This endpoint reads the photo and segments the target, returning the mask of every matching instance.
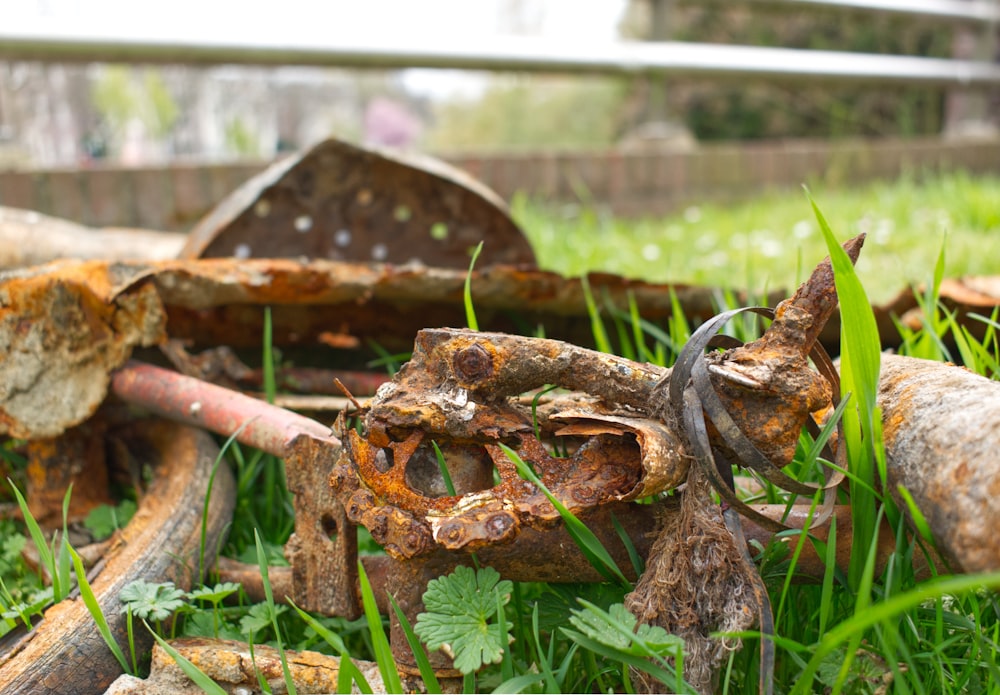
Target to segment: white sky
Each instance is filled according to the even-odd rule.
[[[56,24],[68,24],[117,34],[132,27],[155,27],[156,31],[179,38],[213,36],[237,39],[242,31],[252,36],[259,31],[290,30],[300,32],[304,38],[344,35],[359,38],[373,34],[385,39],[395,36],[423,37],[432,42],[447,41],[449,36],[462,35],[465,39],[518,33],[589,42],[604,42],[614,40],[626,0],[169,0],[160,3],[153,0],[0,0],[6,20],[46,20]],[[406,84],[415,91],[441,95],[473,89],[480,84],[481,76],[449,70],[407,70]]]
[[[160,27],[181,34],[195,27],[216,26],[220,32],[238,33],[241,27],[296,26],[311,30],[327,27],[333,33],[405,33],[435,37],[459,32],[472,36],[511,33],[519,28],[508,20],[511,14],[521,14],[521,33],[540,33],[546,36],[602,40],[614,39],[616,26],[626,0],[172,0],[160,3],[153,0],[5,0],[2,4],[4,17],[44,17],[57,20],[83,20],[89,23],[96,20],[101,24],[125,26],[135,21],[154,22]]]

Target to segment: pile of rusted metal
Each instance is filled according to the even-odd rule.
[[[679,542],[673,520],[695,516],[726,538],[763,540],[783,525],[810,523],[821,538],[829,515],[838,516],[838,536],[849,532],[849,512],[829,493],[822,513],[808,518],[804,507],[742,505],[726,473],[736,462],[797,495],[838,488],[839,474],[813,486],[783,475],[803,426],[820,424],[839,399],[836,372],[821,346],[837,347],[836,296],[828,260],[791,299],[779,304],[762,339],[744,346],[716,334],[730,315],[716,317],[712,290],[592,275],[588,285],[536,269],[531,248],[493,194],[436,162],[415,161],[329,141],[248,181],[185,238],[155,237],[157,258],[136,259],[133,247],[115,259],[59,260],[0,273],[0,432],[19,441],[29,461],[27,494],[32,513],[43,522],[60,523],[63,494],[72,483],[72,519],[109,500],[110,481],[150,465],[157,475],[144,488],[140,513],[111,543],[90,549],[94,590],[118,640],[127,640],[117,598],[123,585],[140,578],[188,586],[210,567],[260,593],[257,569],[198,552],[219,547],[231,517],[235,485],[225,466],[209,482],[218,447],[206,432],[229,436],[284,459],[295,508],[295,531],[285,550],[291,567],[271,573],[276,594],[325,615],[359,616],[357,525],[365,526],[387,554],[362,558],[380,601],[390,591],[412,622],[420,611],[427,582],[476,556],[513,580],[559,582],[601,581],[561,526],[559,514],[542,490],[519,476],[501,443],[530,463],[547,488],[612,548],[623,573],[640,582],[629,606],[644,620],[671,627],[704,654],[704,671],[686,670],[704,690],[712,682],[712,647],[691,641],[719,625],[680,625],[655,607],[665,600],[645,592],[610,521],[613,513],[649,564]],[[1000,386],[960,368],[885,355],[879,396],[888,458],[888,489],[904,483],[926,515],[945,563],[958,572],[1000,568],[1000,510],[995,438],[1000,430]],[[31,632],[8,634],[0,645],[0,691],[102,692],[120,673],[81,601],[62,601]],[[672,371],[593,351],[585,289],[607,306],[635,307],[654,323],[671,316],[673,292],[689,321],[704,326]],[[285,395],[275,406],[259,398],[263,376],[246,355],[261,348],[266,306],[272,342],[295,362],[275,374]],[[465,324],[464,296],[470,247],[487,242],[470,282],[482,332],[448,328]],[[160,656],[149,682],[120,685],[129,692],[177,692],[183,686]],[[383,352],[413,352],[394,379],[365,366],[373,344]],[[177,645],[206,669],[239,646],[185,642]],[[0,237],[16,227],[35,239],[49,223],[36,215],[8,213],[0,218]],[[337,661],[302,656],[304,679],[336,684]],[[391,618],[395,658],[417,688],[417,670],[397,619]],[[979,309],[998,300],[970,285],[945,286],[945,296]],[[748,560],[744,581],[756,616],[767,607]],[[49,256],[74,255],[63,245],[104,231],[71,230]],[[362,418],[362,432],[335,425],[335,416],[347,410]],[[446,489],[431,442],[442,450],[455,490]],[[446,655],[430,655],[441,677],[458,677]],[[801,570],[822,573],[822,561],[807,551]],[[569,456],[555,457],[545,443],[560,438]],[[709,501],[712,488],[729,501],[725,514]],[[207,545],[199,540],[205,496]],[[902,298],[889,310],[901,315],[908,307]],[[524,338],[542,325],[548,338]],[[217,677],[234,688],[242,675]],[[845,245],[856,259],[862,239]],[[536,395],[553,384],[561,395]],[[684,485],[683,495],[661,495]]]

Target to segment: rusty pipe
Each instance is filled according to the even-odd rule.
[[[162,368],[132,360],[111,376],[111,392],[123,400],[175,421],[206,429],[224,436],[236,435],[237,441],[282,458],[288,456],[293,441],[300,435],[307,435],[339,449],[340,443],[327,427],[309,418],[277,407],[255,398]]]

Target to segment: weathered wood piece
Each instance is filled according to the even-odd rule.
[[[91,578],[91,586],[118,644],[127,655],[129,649],[124,615],[120,613],[119,595],[123,587],[139,578],[154,582],[170,581],[187,590],[199,564],[199,545],[202,528],[202,510],[218,448],[206,433],[162,421],[142,426],[140,440],[146,456],[158,463],[157,476],[142,499],[140,508],[106,556],[100,573]],[[0,656],[0,692],[9,695],[27,695],[41,692],[71,695],[85,695],[102,693],[121,672],[121,667],[101,637],[83,601],[79,597],[66,599],[47,610],[43,619],[16,649],[6,649]],[[209,566],[228,529],[235,501],[235,483],[228,466],[220,466],[216,472],[206,522],[207,538],[205,564]],[[143,628],[135,631],[137,651],[148,649],[151,639]]]
[[[223,639],[195,638],[182,638],[171,641],[171,646],[229,692],[258,692],[258,672],[269,684],[274,692],[285,692],[283,669],[278,650],[266,645],[256,645],[251,653],[247,644]],[[204,692],[187,678],[176,662],[157,644],[153,649],[150,678],[143,680],[123,675],[104,695],[197,695]],[[297,651],[286,650],[285,657],[297,692],[307,694],[336,692],[341,659],[311,651]],[[376,663],[368,661],[354,661],[375,692],[385,692],[385,687]],[[417,689],[416,681],[411,679],[410,687]]]
[[[38,265],[61,259],[146,260],[162,260],[176,257],[185,242],[185,234],[139,229],[114,228],[98,229],[32,211],[0,206],[0,269],[6,269]]]

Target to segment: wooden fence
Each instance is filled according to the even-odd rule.
[[[699,203],[743,199],[766,191],[794,188],[806,183],[817,185],[858,185],[873,180],[960,170],[976,174],[1000,175],[1000,140],[958,141],[931,138],[906,140],[872,140],[751,142],[703,145],[689,152],[654,148],[584,152],[559,151],[494,154],[455,154],[443,158],[475,176],[507,199],[520,192],[549,202],[585,202],[605,207],[622,216],[652,215]],[[266,166],[265,161],[222,164],[175,163],[155,168],[98,168],[0,172],[0,205],[31,209],[95,226],[122,226],[172,230],[187,229],[233,189]]]

